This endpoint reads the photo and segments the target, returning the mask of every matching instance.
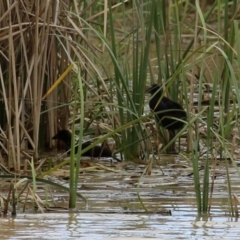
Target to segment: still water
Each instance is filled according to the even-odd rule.
[[[169,239],[240,239],[240,224],[236,220],[225,217],[221,217],[217,216],[204,219],[191,215],[187,215],[180,211],[173,211],[173,216],[162,216],[158,214],[109,214],[87,213],[55,213],[33,214],[18,214],[16,218],[9,217],[1,218],[0,230],[1,232],[1,239],[139,239],[143,238]]]
[[[78,187],[78,192],[87,199],[87,203],[78,198],[77,211],[69,214],[68,207],[68,196],[66,192],[39,184],[36,192],[40,198],[47,200],[49,209],[42,212],[33,213],[31,198],[25,212],[19,203],[16,217],[11,217],[11,208],[6,217],[0,216],[0,239],[91,239],[156,239],[240,239],[240,225],[237,218],[231,218],[226,174],[224,162],[219,161],[216,168],[210,175],[210,185],[214,180],[214,186],[211,198],[210,215],[198,217],[197,213],[191,162],[178,156],[161,157],[161,164],[154,165],[150,174],[143,174],[147,165],[119,163],[112,165],[108,162],[92,162],[90,167],[81,172]],[[231,180],[232,194],[239,194],[239,176],[235,167],[229,163],[229,176]],[[58,170],[48,178],[65,186],[69,186],[69,181],[66,177],[69,171],[67,167],[62,170]],[[1,182],[1,196],[7,197],[8,181]],[[199,171],[202,186],[204,170]],[[238,159],[235,164],[240,164]],[[25,201],[25,195],[22,200]]]

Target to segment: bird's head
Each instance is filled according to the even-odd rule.
[[[156,84],[152,84],[148,89],[147,87],[146,93],[150,93],[152,95],[156,93],[157,92],[159,92],[161,95],[161,87],[160,86]]]
[[[71,132],[67,130],[60,130],[57,134],[52,137],[52,139],[56,140],[60,140],[63,141],[70,140],[71,142]]]
[[[55,135],[54,135],[52,139],[55,140],[60,140],[64,142],[65,144],[66,151],[67,150],[69,150],[71,146],[71,141],[72,135],[70,131],[68,130],[67,130],[63,129],[65,130],[61,130]]]

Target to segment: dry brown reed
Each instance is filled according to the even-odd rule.
[[[1,139],[0,143],[2,148],[0,159],[1,163],[19,173],[21,166],[21,160],[23,156],[27,157],[34,156],[34,159],[38,159],[39,155],[38,151],[44,147],[52,148],[52,143],[51,138],[59,128],[68,128],[70,113],[68,104],[70,103],[74,92],[72,80],[76,75],[73,71],[67,75],[59,86],[43,100],[42,97],[67,68],[70,64],[75,63],[78,69],[89,72],[95,67],[91,60],[86,54],[88,49],[96,51],[97,48],[89,41],[89,37],[83,28],[84,24],[81,20],[83,16],[94,22],[96,12],[90,10],[95,1],[88,6],[85,1],[68,0],[54,1],[43,1],[39,0],[33,1],[21,0],[15,1],[7,0],[0,3],[0,54],[1,58],[0,73],[0,91],[1,99],[0,104],[1,114],[0,127]],[[102,9],[101,15],[106,14],[106,4]]]

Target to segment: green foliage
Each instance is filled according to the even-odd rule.
[[[131,56],[127,55],[128,54],[122,56],[119,51],[123,49],[117,49],[118,44],[115,37],[115,30],[113,24],[113,13],[109,7],[109,19],[111,34],[111,48],[109,51],[114,67],[114,76],[112,79],[113,83],[116,87],[117,95],[117,100],[119,108],[119,112],[120,124],[123,125],[133,120],[141,117],[143,113],[145,90],[148,67],[152,28],[153,19],[155,15],[155,1],[152,1],[151,9],[148,12],[144,18],[140,18],[136,28],[129,37],[129,42],[132,42],[132,46],[127,46],[127,48],[131,48]],[[140,155],[139,142],[144,139],[144,134],[140,120],[137,124],[125,130],[121,134],[121,143],[125,160],[133,160]],[[143,16],[144,14],[142,7],[137,2],[135,7],[137,12],[138,16]],[[145,24],[145,18],[147,19],[147,24]],[[110,5],[111,1],[109,1]]]

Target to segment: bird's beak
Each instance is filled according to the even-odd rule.
[[[57,134],[52,137],[53,141],[54,139],[58,139],[58,134]]]
[[[146,86],[145,89],[145,93],[149,93],[149,91],[151,87],[152,86]]]

